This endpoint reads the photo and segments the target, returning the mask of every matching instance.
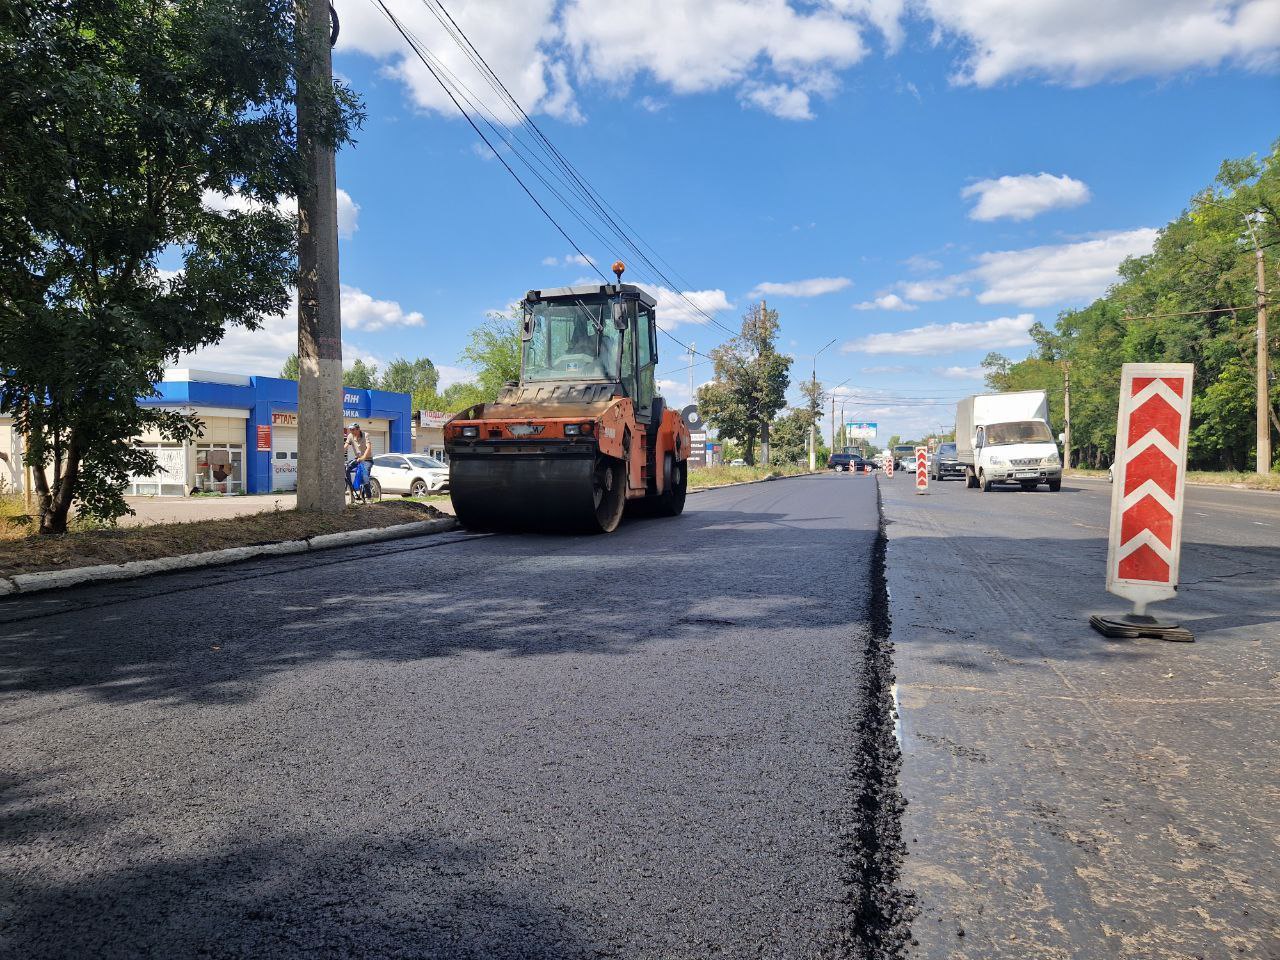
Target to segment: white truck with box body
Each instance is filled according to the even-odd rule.
[[[1025,490],[1032,490],[1042,483],[1047,484],[1050,491],[1060,491],[1062,475],[1062,460],[1049,424],[1047,397],[1045,391],[1023,391],[1007,393],[969,396],[958,403],[956,414],[956,442],[959,462],[965,467],[967,486],[989,492],[994,484],[1017,483]]]

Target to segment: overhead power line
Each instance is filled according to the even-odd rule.
[[[607,278],[539,199],[502,154],[498,143],[505,147],[585,230],[606,249],[615,245],[605,234],[612,234],[621,245],[640,281],[670,288],[695,313],[732,336],[737,334],[687,295],[683,278],[677,283],[653,262],[655,258],[670,267],[638,234],[635,239],[617,222],[623,219],[537,126],[439,0],[420,0],[515,121],[510,124],[498,118],[481,97],[476,94],[387,7],[385,0],[372,0],[406,42],[480,138],[577,253],[603,280]],[[688,351],[683,341],[663,329],[665,335]],[[651,259],[643,247],[654,253]]]

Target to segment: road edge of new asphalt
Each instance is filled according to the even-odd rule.
[[[452,517],[384,527],[318,535],[310,538],[224,549],[177,556],[59,570],[43,571],[0,578],[0,596],[23,595],[99,582],[132,579],[163,573],[229,564],[258,557],[293,554],[442,533],[455,529],[459,524]]]
[[[304,553],[319,550],[447,532],[460,526],[455,519],[449,517],[378,528],[319,535],[311,538],[233,548],[116,564],[105,564],[62,570],[43,571],[0,578],[0,596],[24,595],[100,582],[134,579],[163,573],[229,564],[258,557]],[[787,478],[779,476],[695,490],[690,494]]]
[[[896,730],[897,716],[894,695],[896,683],[890,600],[887,575],[887,525],[878,477],[875,492],[876,532],[872,549],[867,606],[867,625],[862,674],[862,712],[857,716],[855,734],[861,763],[852,772],[855,832],[850,851],[857,866],[852,886],[854,955],[876,960],[905,957],[912,942],[911,925],[918,912],[915,893],[902,885],[901,875],[907,853],[901,825],[907,804],[899,783],[903,758]]]

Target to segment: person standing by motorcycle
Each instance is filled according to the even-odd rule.
[[[368,437],[362,430],[358,423],[352,422],[344,442],[344,452],[350,451],[350,457],[347,468],[353,490],[357,496],[362,496],[369,477],[369,473],[373,456],[371,443]]]

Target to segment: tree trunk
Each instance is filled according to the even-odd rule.
[[[748,466],[755,466],[755,433],[748,433],[744,439],[744,452],[743,459]]]
[[[74,494],[77,483],[80,458],[79,439],[74,429],[69,440],[65,462],[59,464],[61,476],[56,468],[52,492],[49,488],[43,469],[34,469],[36,488],[39,495],[40,509],[39,534],[44,535],[61,535],[67,532],[69,512],[74,500]]]

